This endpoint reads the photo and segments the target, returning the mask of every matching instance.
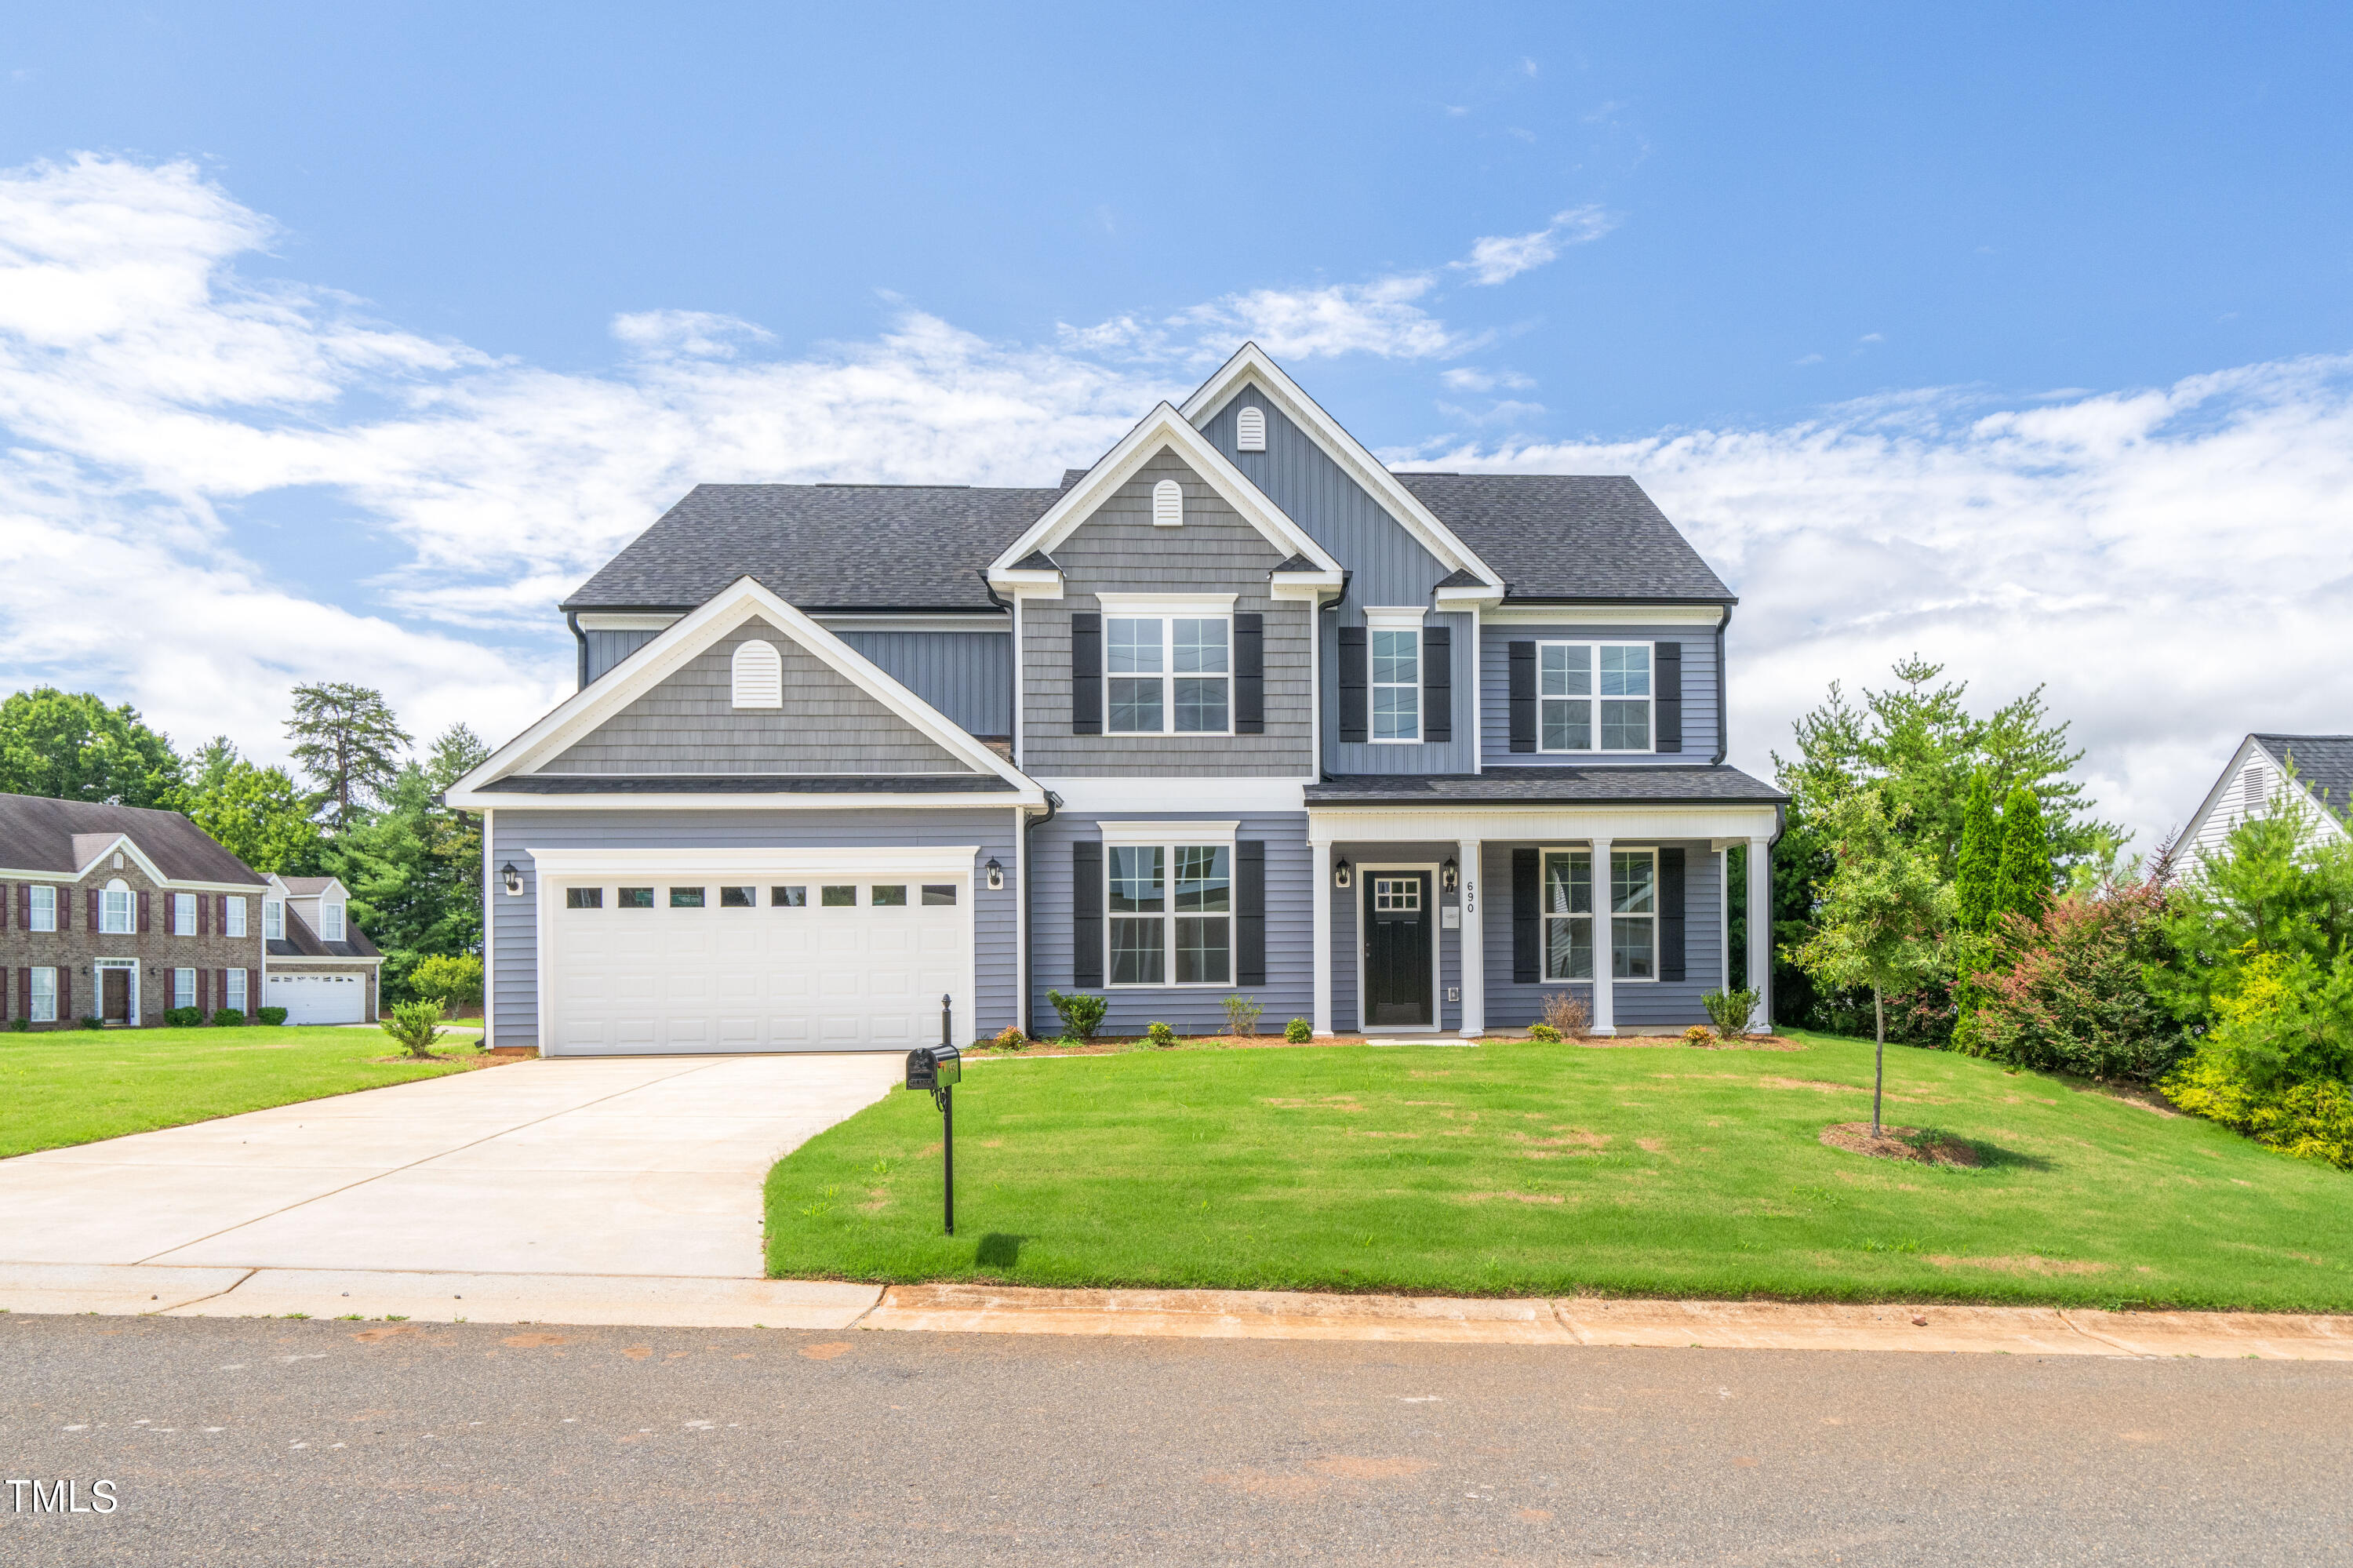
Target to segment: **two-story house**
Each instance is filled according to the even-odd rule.
[[[700,485],[563,604],[578,641],[579,691],[449,790],[449,804],[485,814],[491,1038],[554,1054],[900,1048],[938,1038],[944,995],[959,1041],[1016,1025],[1051,1033],[1050,990],[1105,994],[1110,1032],[1216,1029],[1236,992],[1324,1033],[1477,1033],[1530,1023],[1549,991],[1581,994],[1602,1032],[1682,1029],[1727,975],[1725,850],[1746,844],[1756,908],[1784,797],[1725,764],[1725,632],[1735,598],[1631,479],[1398,472],[1385,467],[1252,344],[1177,407],[1161,404],[1094,465],[1042,487]],[[1759,920],[1746,972],[1767,973]]]

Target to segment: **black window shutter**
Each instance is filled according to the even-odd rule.
[[[1427,628],[1422,634],[1423,683],[1422,737],[1427,744],[1451,741],[1451,628],[1440,626]]]
[[[1368,740],[1368,661],[1366,628],[1343,626],[1338,630],[1340,714],[1340,741],[1363,743]]]
[[[1234,615],[1234,726],[1236,734],[1263,734],[1263,614],[1252,612]]]
[[[1097,735],[1103,734],[1103,685],[1102,615],[1096,612],[1073,612],[1071,618],[1072,705],[1072,734]]]
[[[1078,987],[1101,987],[1103,983],[1104,929],[1103,926],[1102,847],[1099,842],[1076,842],[1072,848],[1073,960],[1071,983]]]
[[[1265,940],[1265,843],[1261,841],[1242,841],[1236,842],[1236,882],[1235,983],[1240,987],[1266,985]]]
[[[1532,753],[1537,749],[1536,644],[1532,641],[1514,641],[1508,644],[1508,684],[1509,750],[1514,753]]]
[[[1539,881],[1539,852],[1534,848],[1515,848],[1512,853],[1512,942],[1514,983],[1537,984],[1541,978],[1541,897]]]
[[[1685,955],[1686,851],[1680,847],[1662,847],[1658,852],[1659,944],[1659,978],[1663,981],[1683,981],[1685,978],[1686,961]]]
[[[1662,753],[1679,753],[1683,748],[1683,647],[1679,641],[1660,641],[1654,645],[1655,717],[1655,750]]]

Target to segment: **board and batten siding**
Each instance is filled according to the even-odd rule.
[[[631,629],[628,630],[586,630],[582,632],[587,651],[586,679],[591,683],[601,678],[636,652],[661,634],[658,630]]]
[[[1472,705],[1472,618],[1466,614],[1430,615],[1424,626],[1451,628],[1452,739],[1447,742],[1398,744],[1344,743],[1339,740],[1337,629],[1365,626],[1364,607],[1430,606],[1435,587],[1451,571],[1255,387],[1245,387],[1202,427],[1202,433],[1286,514],[1350,571],[1348,588],[1337,609],[1318,616],[1324,675],[1324,769],[1334,774],[1446,774],[1475,772],[1477,737]],[[1254,406],[1264,411],[1267,440],[1264,452],[1241,452],[1236,443],[1235,423],[1241,408]]]
[[[892,775],[971,772],[971,768],[809,652],[765,618],[754,615],[537,771],[555,775],[712,773]],[[783,656],[783,707],[737,710],[733,708],[731,660],[737,645],[754,638],[768,641]]]
[[[1490,625],[1482,628],[1481,645],[1482,766],[1489,769],[1517,766],[1559,767],[1604,760],[1612,766],[1657,764],[1686,766],[1714,762],[1719,750],[1718,707],[1718,642],[1715,628],[1685,625],[1585,625],[1565,622],[1555,625]],[[1682,747],[1678,752],[1513,752],[1510,747],[1509,684],[1509,647],[1512,642],[1548,641],[1645,642],[1676,641],[1682,647]]]
[[[1709,1021],[1702,997],[1723,984],[1723,857],[1704,840],[1680,842],[1685,853],[1685,979],[1682,981],[1617,981],[1612,989],[1615,1025],[1619,1031],[1674,1032]],[[1575,840],[1567,845],[1521,846],[1500,842],[1482,844],[1482,858],[1487,901],[1482,921],[1487,961],[1486,1019],[1493,1029],[1521,1028],[1542,1020],[1543,996],[1548,991],[1569,991],[1591,1003],[1590,983],[1520,984],[1514,980],[1512,853],[1515,847],[1583,847]],[[1615,842],[1613,849],[1660,848],[1659,842]]]
[[[1211,1033],[1225,1027],[1224,998],[1247,993],[1263,1004],[1261,1031],[1277,1033],[1292,1017],[1312,1017],[1313,919],[1311,852],[1305,841],[1305,813],[1229,813],[1216,814],[1153,812],[1059,816],[1032,831],[1029,852],[1034,896],[1031,904],[1032,1030],[1049,1039],[1060,1031],[1060,1021],[1047,996],[1049,990],[1073,990],[1073,845],[1082,839],[1100,842],[1103,821],[1206,820],[1238,821],[1236,842],[1257,841],[1265,844],[1266,985],[1251,987],[1088,987],[1110,1000],[1103,1032],[1119,1035],[1141,1035],[1149,1022],[1163,1022],[1183,1033]]]
[[[1009,736],[1012,732],[1013,683],[1012,641],[1009,630],[986,632],[836,630],[841,641],[970,734],[994,737]]]
[[[1332,888],[1331,991],[1333,1026],[1336,1033],[1361,1029],[1358,990],[1363,948],[1361,918],[1370,866],[1424,868],[1431,870],[1431,890],[1440,908],[1459,907],[1460,892],[1442,889],[1437,869],[1458,853],[1458,845],[1452,842],[1354,843],[1340,840],[1332,845],[1331,861],[1347,860],[1353,868],[1349,889]],[[1437,915],[1439,959],[1434,1006],[1439,1033],[1458,1032],[1462,1020],[1458,991],[1461,983],[1461,928],[1446,928],[1442,913]],[[1405,1033],[1393,1024],[1375,1033]],[[1457,991],[1457,1000],[1448,1001],[1449,990]],[[1489,1022],[1496,1022],[1491,1007]]]
[[[1309,605],[1270,598],[1269,575],[1285,557],[1173,452],[1165,448],[1050,552],[1064,572],[1064,598],[1026,600],[1022,609],[1025,715],[1018,764],[1033,777],[1148,778],[1187,776],[1303,778],[1313,775]],[[1264,728],[1255,736],[1072,734],[1071,615],[1099,610],[1097,592],[1235,594],[1234,611],[1263,615]],[[1153,486],[1172,478],[1184,487],[1185,521],[1180,527],[1154,526],[1150,517]]]
[[[534,811],[504,807],[493,813],[489,863],[515,865],[523,878],[521,895],[510,895],[493,880],[491,889],[491,995],[496,1041],[501,1045],[537,1045],[537,876],[532,850],[877,848],[976,844],[972,880],[977,1035],[994,1034],[1017,1021],[1019,881],[1016,848],[1020,813],[1006,807],[934,810],[863,810],[847,806],[835,810],[641,810]],[[1004,867],[1005,888],[990,890],[981,869],[992,856]]]

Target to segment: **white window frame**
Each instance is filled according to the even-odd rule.
[[[280,899],[265,899],[263,905],[263,935],[265,940],[284,940],[284,901]]]
[[[345,940],[346,915],[344,904],[322,901],[320,906],[321,920],[320,937],[322,941],[341,942]]]
[[[783,705],[783,662],[780,652],[772,642],[754,637],[739,644],[731,657],[731,703],[734,709],[780,709]]]
[[[197,970],[194,968],[175,968],[172,971],[173,1001],[171,1004],[174,1009],[191,1009],[196,1006],[196,981]]]
[[[233,938],[245,938],[248,935],[248,917],[247,901],[244,895],[226,895],[223,906],[224,936]]]
[[[1425,673],[1424,610],[1419,607],[1367,607],[1365,612],[1366,633],[1366,739],[1376,745],[1421,744],[1425,723],[1423,682]],[[1384,634],[1410,633],[1413,639],[1413,678],[1409,682],[1380,682],[1379,640]],[[1410,691],[1414,718],[1411,736],[1379,736],[1381,691]]]
[[[1595,976],[1553,973],[1553,924],[1585,921],[1592,962],[1598,966],[1602,949],[1598,944],[1601,932],[1599,905],[1610,905],[1607,916],[1608,953],[1612,968],[1612,985],[1658,983],[1659,960],[1659,902],[1658,850],[1654,847],[1612,845],[1608,880],[1598,884],[1588,877],[1588,910],[1558,914],[1540,907],[1539,923],[1540,971],[1545,984],[1592,984]],[[1615,867],[1620,858],[1646,860],[1650,868],[1648,911],[1623,914],[1615,908]],[[1648,926],[1651,974],[1642,976],[1616,973],[1618,926],[1621,923]],[[1548,861],[1555,856],[1582,857],[1591,863],[1590,845],[1547,845],[1539,852],[1539,899],[1550,885]]]
[[[55,933],[58,928],[58,888],[51,885],[34,885],[30,891],[28,930],[37,933]]]
[[[1239,882],[1235,842],[1239,821],[1104,823],[1100,826],[1103,846],[1103,973],[1107,991],[1233,991],[1238,963]],[[1114,912],[1112,896],[1113,850],[1157,849],[1162,853],[1161,908],[1156,914]],[[1176,980],[1176,922],[1181,919],[1223,920],[1226,931],[1227,979],[1181,981]],[[1219,912],[1187,912],[1176,909],[1177,853],[1187,849],[1224,851],[1226,873],[1226,909]],[[1159,927],[1163,980],[1155,981],[1113,981],[1114,948],[1113,926],[1120,920],[1156,922]]]
[[[1234,595],[1207,597],[1105,593],[1096,596],[1103,620],[1102,640],[1103,735],[1109,736],[1230,736],[1234,735],[1236,650],[1233,623]],[[1113,672],[1113,623],[1119,621],[1158,621],[1160,668],[1160,729],[1113,728],[1113,682],[1152,680],[1154,675]],[[1219,621],[1223,625],[1225,668],[1219,672],[1181,672],[1176,669],[1175,626],[1180,620]],[[1176,729],[1176,685],[1179,680],[1220,680],[1225,689],[1225,726],[1219,729]]]
[[[110,881],[101,891],[100,901],[100,935],[136,935],[135,897],[122,879],[116,878]]]
[[[1655,644],[1651,641],[1636,639],[1541,639],[1536,643],[1536,736],[1538,752],[1552,755],[1649,755],[1657,752],[1657,675]],[[1619,695],[1605,696],[1601,690],[1601,650],[1608,648],[1636,648],[1645,651],[1649,693],[1639,698]],[[1564,694],[1547,697],[1544,690],[1545,651],[1548,648],[1582,648],[1588,651],[1592,691],[1585,695]],[[1644,706],[1646,744],[1639,747],[1611,747],[1601,745],[1603,728],[1600,705],[1604,701],[1620,703],[1640,701]],[[1547,704],[1580,701],[1589,704],[1588,730],[1592,744],[1583,747],[1546,745]]]
[[[29,1000],[28,1021],[34,1022],[58,1022],[58,968],[51,966],[32,968],[31,994]]]
[[[169,895],[172,901],[172,935],[191,936],[197,934],[197,895],[174,893]]]
[[[241,1013],[250,1012],[248,1003],[248,971],[242,968],[232,968],[226,971],[227,978],[222,1005]]]

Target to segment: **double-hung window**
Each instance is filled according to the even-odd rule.
[[[1543,857],[1541,897],[1545,980],[1589,980],[1594,978],[1596,916],[1593,858],[1588,850],[1546,851]],[[1612,850],[1607,892],[1608,940],[1613,980],[1656,980],[1656,853],[1655,850]]]
[[[29,905],[29,929],[36,932],[55,932],[58,928],[58,888],[53,885],[37,885],[31,887]]]
[[[240,895],[228,895],[224,902],[224,936],[241,939],[248,935],[248,913],[246,897]]]
[[[55,1022],[58,1015],[57,970],[56,967],[37,967],[30,969],[29,1021],[36,1022]]]
[[[172,931],[174,935],[189,936],[196,934],[197,916],[196,895],[190,894],[174,894],[171,895],[172,906]]]
[[[268,899],[263,902],[263,934],[266,940],[284,940],[283,900]]]
[[[193,968],[177,968],[173,970],[173,1006],[176,1009],[191,1009],[196,1006],[196,969]]]
[[[1538,643],[1539,749],[1546,752],[1648,752],[1651,750],[1653,687],[1650,643],[1546,642]]]
[[[131,934],[132,930],[132,893],[118,880],[102,890],[100,901],[100,934]]]
[[[1224,735],[1231,729],[1232,637],[1229,603],[1200,604],[1136,603],[1153,597],[1103,594],[1103,657],[1107,690],[1106,734]]]
[[[1417,743],[1420,738],[1420,667],[1419,630],[1388,630],[1377,628],[1370,630],[1371,740],[1377,743]]]
[[[1231,842],[1203,843],[1173,842],[1110,843],[1105,848],[1110,983],[1115,986],[1225,986],[1232,983],[1233,848]]]
[[[322,903],[321,906],[322,925],[320,935],[324,941],[340,942],[345,940],[344,919],[344,906],[340,904]]]
[[[226,986],[224,1005],[235,1012],[241,1013],[248,1012],[248,971],[243,968],[226,970]]]

